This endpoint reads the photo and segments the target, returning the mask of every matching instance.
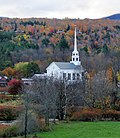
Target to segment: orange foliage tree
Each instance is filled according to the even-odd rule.
[[[7,68],[3,70],[4,76],[5,74],[8,78],[9,76],[10,78],[14,76],[15,70],[10,67]]]

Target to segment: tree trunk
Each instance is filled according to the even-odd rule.
[[[28,118],[28,109],[26,107],[25,112],[25,128],[24,132],[25,138],[27,137],[27,130]]]

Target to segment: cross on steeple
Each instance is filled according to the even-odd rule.
[[[81,62],[79,60],[79,52],[77,50],[77,43],[76,32],[76,28],[75,26],[74,39],[74,51],[72,53],[72,61],[69,62],[72,63],[76,65],[81,65]]]

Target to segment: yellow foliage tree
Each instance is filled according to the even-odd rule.
[[[111,65],[110,68],[109,66],[106,72],[107,79],[111,82],[112,82],[113,78],[113,70]]]
[[[15,70],[10,67],[7,68],[3,70],[4,75],[8,76],[6,77],[10,77],[14,76]]]
[[[120,72],[117,72],[117,80],[120,81]]]

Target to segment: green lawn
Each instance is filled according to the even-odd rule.
[[[41,133],[38,133],[38,136],[41,136],[43,138],[120,138],[120,122],[72,122],[68,123],[61,123],[55,126],[55,129],[53,131]]]

